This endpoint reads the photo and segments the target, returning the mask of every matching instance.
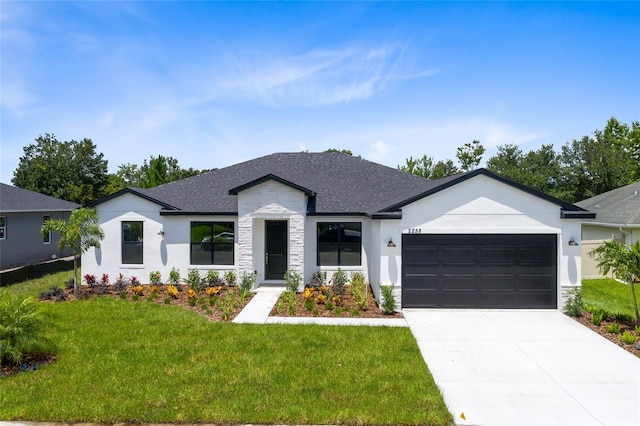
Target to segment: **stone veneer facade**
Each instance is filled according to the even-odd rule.
[[[238,258],[237,263],[240,275],[244,273],[257,272],[259,282],[264,275],[264,264],[260,261],[264,258],[265,220],[288,220],[288,246],[287,269],[296,270],[299,274],[304,274],[304,252],[305,224],[307,197],[303,192],[275,181],[267,181],[253,187],[246,189],[238,194]]]

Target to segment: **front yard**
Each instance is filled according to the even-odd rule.
[[[112,297],[100,297],[59,303],[43,302],[42,307],[54,315],[56,326],[50,337],[58,344],[57,361],[51,364],[0,379],[0,419],[9,420],[114,423],[127,422],[143,423],[286,424],[418,424],[451,425],[452,418],[408,328],[236,324],[209,321],[203,316],[183,308],[139,300],[135,302]],[[36,296],[50,287],[48,282],[28,283],[10,286],[9,291]]]
[[[583,309],[582,314],[576,318],[580,323],[636,356],[640,358],[640,349],[636,346],[640,340],[640,328],[635,325],[635,316],[632,295],[630,286],[619,282],[613,279],[595,279],[583,280],[581,293]]]

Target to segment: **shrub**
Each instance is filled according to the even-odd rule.
[[[578,317],[582,315],[583,305],[582,307],[582,302],[581,287],[575,287],[568,291],[568,292],[563,311],[566,314],[573,317]]]
[[[256,281],[256,276],[253,272],[249,273],[243,272],[240,283],[239,288],[239,292],[243,297],[243,298],[247,296],[253,289],[255,285]]]
[[[632,314],[625,313],[621,312],[614,312],[612,316],[616,321],[627,322],[633,322],[635,318]]]
[[[321,271],[317,271],[312,274],[311,283],[309,284],[313,287],[320,287],[320,286],[325,284],[326,280],[326,272]]]
[[[195,303],[195,299],[197,296],[197,291],[192,288],[190,288],[187,290],[187,294],[189,299],[193,299]]]
[[[173,298],[177,298],[179,292],[176,286],[169,284],[166,289],[168,295]]]
[[[179,285],[181,280],[180,275],[179,269],[173,267],[170,272],[169,275],[169,283],[170,283],[175,286]]]
[[[39,298],[41,300],[51,300],[59,302],[67,300],[66,294],[60,287],[56,286],[51,286],[48,292],[44,292],[40,293]]]
[[[327,296],[325,294],[321,293],[319,293],[315,298],[316,303],[320,304],[324,304],[327,300]]]
[[[165,297],[164,300],[164,304],[170,304],[171,298],[169,297]]]
[[[356,272],[352,274],[350,287],[353,298],[356,305],[360,310],[366,310],[368,305],[367,300],[367,284],[365,280],[364,274],[360,272]]]
[[[143,295],[144,290],[143,286],[138,284],[139,285],[135,285],[133,289],[134,295],[138,295],[139,296]]]
[[[230,270],[225,274],[225,278],[227,285],[232,287],[236,285],[236,279],[237,281],[236,274],[234,271]]]
[[[50,317],[40,309],[38,304],[30,297],[17,296],[4,292],[0,292],[0,364],[20,364],[25,353],[50,353],[55,352],[55,344],[44,336],[44,332],[51,324]]]
[[[286,308],[289,315],[295,315],[296,309],[296,294],[292,292],[284,292],[282,296],[281,295],[281,299]]]
[[[592,314],[591,321],[593,325],[599,326],[602,322],[604,318],[604,312],[602,311],[597,311],[593,313]]]
[[[293,292],[297,292],[301,280],[301,276],[297,271],[293,270],[287,270],[284,275],[285,284],[287,291]]]
[[[621,329],[620,330],[620,325],[616,322],[614,322],[606,326],[606,330],[610,333],[615,334],[619,334]]]
[[[106,285],[110,284],[109,283],[109,275],[105,273],[105,274],[102,275],[101,280],[101,284]]]
[[[118,277],[114,283],[113,286],[114,291],[118,293],[121,293],[125,291],[127,285],[127,281],[125,277],[121,272]]]
[[[342,295],[345,287],[348,281],[347,273],[340,268],[338,268],[338,271],[333,274],[332,279],[333,290],[336,295]]]
[[[314,292],[313,288],[309,287],[306,287],[303,294],[303,298],[306,300],[311,299],[314,297]]]
[[[304,306],[307,311],[311,311],[314,307],[314,300],[312,299],[306,299],[304,303]]]
[[[631,345],[635,343],[637,338],[633,333],[628,330],[621,335],[621,340],[626,344],[627,344]]]
[[[215,286],[213,287],[207,287],[205,291],[208,296],[212,297],[220,293],[220,291],[222,287],[220,286]]]
[[[189,269],[188,272],[186,281],[189,288],[197,292],[201,290],[202,286],[202,278],[200,272],[196,269]]]
[[[136,286],[140,284],[140,283],[136,276],[132,276],[130,279],[130,281],[131,285]]]
[[[211,286],[219,286],[220,284],[220,280],[219,271],[215,270],[209,270],[206,275],[206,280],[208,285]]]
[[[85,274],[84,277],[85,282],[89,287],[93,287],[96,283],[96,276],[92,274]]]
[[[155,294],[159,293],[160,290],[159,286],[154,284],[150,286],[150,290],[151,294]]]
[[[396,306],[396,301],[393,295],[393,285],[380,285],[382,299],[381,306],[385,314],[393,314],[395,310]]]
[[[150,284],[158,285],[161,284],[161,273],[158,271],[151,271],[149,275],[149,280]]]

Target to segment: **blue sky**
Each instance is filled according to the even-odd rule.
[[[91,138],[108,161],[110,173],[125,163],[140,164],[151,155],[174,156],[183,168],[218,168],[274,152],[321,151],[330,148],[349,149],[365,158],[394,167],[410,156],[428,155],[438,159],[455,158],[456,147],[478,138],[487,149],[485,161],[501,144],[516,143],[525,151],[551,143],[558,151],[563,144],[603,128],[611,116],[627,124],[640,119],[640,2],[193,2],[50,2],[2,1],[1,7],[1,182],[9,183],[25,147],[41,134],[54,133],[59,140]]]

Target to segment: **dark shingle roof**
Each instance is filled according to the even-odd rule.
[[[1,183],[0,184],[0,211],[5,212],[23,212],[46,211],[70,211],[80,207],[78,204],[63,200],[57,198],[21,188]]]
[[[640,182],[636,182],[607,192],[606,192],[576,203],[576,205],[596,213],[595,219],[591,220],[595,222],[625,225],[640,225]]]
[[[131,192],[157,203],[169,214],[237,214],[237,192],[258,183],[271,179],[303,191],[308,195],[315,195],[315,214],[359,214],[372,215],[379,212],[392,212],[413,201],[441,190],[479,174],[483,174],[530,193],[558,205],[564,210],[584,212],[584,210],[498,176],[484,169],[479,169],[466,173],[437,180],[430,180],[402,171],[359,158],[339,153],[278,153],[262,157],[149,189],[130,188],[98,201],[96,205],[125,192]]]
[[[237,213],[237,197],[228,191],[262,179],[270,175],[292,183],[316,194],[315,212],[320,214],[327,213],[357,213],[370,214],[386,207],[391,199],[398,197],[402,198],[421,192],[431,185],[431,181],[408,173],[359,158],[339,153],[279,153],[266,156],[149,189],[136,189],[140,194],[175,207],[181,212],[216,213]]]

